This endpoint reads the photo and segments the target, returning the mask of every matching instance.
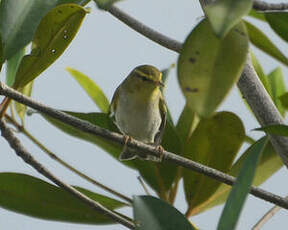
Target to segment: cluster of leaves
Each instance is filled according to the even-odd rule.
[[[186,99],[186,103],[177,123],[170,114],[164,134],[162,144],[165,149],[234,176],[239,176],[227,202],[217,229],[230,229],[234,228],[251,183],[260,185],[282,167],[282,162],[271,145],[265,138],[255,141],[246,135],[241,119],[235,114],[226,111],[214,112],[239,78],[249,52],[248,47],[249,42],[282,63],[288,66],[288,59],[269,39],[262,31],[242,18],[247,14],[268,24],[282,38],[287,41],[288,13],[266,13],[260,14],[250,9],[253,1],[247,0],[238,1],[228,0],[219,0],[205,8],[208,18],[203,20],[191,31],[184,44],[178,59],[178,76],[179,84]],[[46,1],[2,0],[0,4],[1,59],[3,64],[7,60],[6,83],[24,94],[31,95],[34,80],[62,54],[75,36],[87,12],[84,7],[90,0],[60,0]],[[231,190],[228,186],[199,174],[166,162],[159,163],[136,160],[121,163],[137,171],[164,202],[150,196],[135,196],[133,202],[134,218],[139,225],[136,229],[175,229],[175,227],[182,229],[195,229],[184,216],[167,203],[173,204],[176,196],[179,182],[183,178],[187,207],[186,218],[225,202]],[[0,205],[5,208],[39,218],[91,224],[112,224],[112,220],[87,208],[82,203],[58,188],[31,176],[13,173],[0,173]],[[119,132],[107,114],[109,102],[101,88],[86,75],[72,68],[66,69],[99,108],[101,112],[94,113],[66,112],[73,116],[114,132]],[[288,97],[280,67],[266,75],[254,55],[252,55],[253,64],[263,84],[283,117],[287,108]],[[105,139],[83,132],[50,117],[42,115],[50,123],[67,134],[92,143],[100,147],[117,160],[122,147]],[[76,187],[78,190],[112,210],[129,205],[120,201]],[[287,135],[288,126],[272,126],[263,129],[277,135]],[[24,126],[26,107],[15,102],[11,107],[15,109]],[[236,161],[234,161],[244,140],[251,144]],[[115,1],[103,1],[96,1],[99,7],[106,9]],[[169,68],[163,71],[164,82],[168,78]],[[25,47],[32,42],[31,52],[27,55]]]

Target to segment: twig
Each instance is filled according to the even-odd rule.
[[[83,173],[72,166],[59,157],[51,151],[34,137],[31,133],[27,131],[25,127],[24,127],[18,123],[11,117],[9,115],[5,114],[5,119],[14,126],[18,129],[18,131],[22,133],[27,137],[45,153],[51,158],[56,161],[60,164],[73,172],[84,179],[95,185],[112,194],[130,203],[131,204],[132,203],[132,199],[106,186],[92,178]]]
[[[26,163],[30,165],[35,169],[41,174],[53,182],[60,187],[91,207],[91,208],[100,213],[107,216],[117,222],[133,230],[135,227],[134,223],[130,221],[122,216],[108,209],[99,203],[93,200],[81,193],[77,190],[68,184],[67,184],[58,178],[49,171],[46,168],[33,158],[33,157],[24,147],[18,139],[11,130],[12,129],[8,128],[3,120],[0,120],[0,126],[1,134],[6,140],[17,155],[23,159]]]
[[[94,125],[88,122],[74,117],[70,115],[60,111],[54,109],[35,101],[28,97],[16,91],[0,82],[0,95],[3,95],[9,97],[14,100],[26,105],[45,114],[85,132],[104,138],[112,142],[117,143],[124,145],[125,141],[122,134],[115,133],[110,131]],[[167,160],[168,161],[178,165],[202,174],[228,185],[233,185],[235,181],[235,177],[228,175],[217,170],[193,161],[167,151],[165,151],[160,155],[163,156],[163,161]],[[250,192],[253,195],[257,197],[282,207],[288,210],[288,201],[281,197],[259,188],[252,186]],[[143,143],[133,139],[126,144],[132,149],[134,149],[138,152],[142,154],[153,155],[159,157],[159,151],[152,146]]]
[[[288,10],[288,3],[269,3],[259,0],[254,0],[253,4],[253,8],[258,11],[283,11]]]
[[[252,228],[252,230],[260,230],[268,220],[272,218],[281,208],[282,207],[276,206],[273,207],[267,212],[265,214]],[[286,196],[285,199],[288,199],[288,196]]]
[[[143,181],[141,176],[138,176],[137,178],[139,182],[143,188],[146,194],[147,195],[151,195],[146,186],[144,182],[145,181]]]
[[[272,124],[283,124],[284,122],[279,112],[271,99],[262,85],[250,61],[248,60],[238,83],[238,87],[243,95],[246,99],[253,112],[262,126],[266,126]],[[113,5],[109,10],[110,13],[126,24],[130,27],[144,36],[169,49],[179,53],[181,49],[182,45],[181,43],[169,38],[154,30],[144,25],[140,22],[120,10]],[[269,136],[270,139],[273,146],[281,157],[285,165],[288,166],[288,139],[284,137],[276,136]],[[200,0],[202,8],[212,0]]]

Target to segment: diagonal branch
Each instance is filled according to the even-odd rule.
[[[129,221],[119,214],[108,209],[99,203],[93,200],[81,193],[77,190],[68,184],[67,184],[54,175],[38,162],[33,157],[24,147],[19,140],[14,134],[10,128],[8,128],[3,120],[0,120],[0,126],[1,134],[7,141],[16,154],[23,159],[26,163],[30,165],[40,173],[60,187],[74,196],[89,206],[96,211],[100,213],[109,217],[115,221],[131,229],[136,228],[133,222]]]
[[[253,8],[258,11],[283,11],[288,10],[288,3],[269,3],[259,0],[254,0],[253,4]]]
[[[117,143],[123,145],[125,144],[125,140],[121,134],[115,133],[97,126],[93,125],[86,121],[81,120],[63,112],[54,109],[35,101],[28,97],[20,93],[0,82],[0,94],[8,97],[16,101],[26,105],[54,118],[65,123],[85,132],[101,137],[112,142]],[[163,160],[165,160],[207,176],[211,178],[231,186],[235,183],[235,177],[228,175],[217,170],[185,158],[170,152],[165,151],[160,155],[163,156]],[[288,210],[288,201],[281,197],[259,188],[252,186],[249,192],[254,196],[282,207]],[[142,154],[151,155],[155,156],[160,157],[159,152],[155,147],[151,146],[135,140],[131,140],[127,145],[131,148]]]

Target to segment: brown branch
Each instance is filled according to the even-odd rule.
[[[110,131],[94,125],[88,122],[74,117],[70,115],[60,111],[54,109],[35,101],[28,97],[1,83],[0,84],[0,95],[3,95],[37,110],[56,119],[74,127],[85,132],[98,136],[119,144],[124,145],[125,141],[122,134],[115,133]],[[173,163],[186,168],[202,174],[228,185],[233,185],[235,182],[235,177],[231,176],[209,167],[198,163],[175,154],[167,151],[164,151],[162,155],[164,161],[166,160]],[[281,197],[259,188],[252,186],[250,190],[251,194],[257,197],[282,207],[288,210],[288,201]],[[131,140],[127,145],[138,152],[142,154],[153,155],[159,157],[159,151],[152,146],[143,143],[135,140]]]
[[[288,3],[269,3],[259,0],[254,0],[253,4],[253,8],[258,11],[283,11],[288,10]]]
[[[107,216],[117,222],[133,230],[135,227],[134,223],[128,220],[115,212],[108,209],[99,203],[93,200],[81,193],[70,185],[65,183],[53,174],[37,161],[33,157],[24,147],[19,140],[14,134],[10,128],[8,128],[3,120],[0,120],[0,126],[1,134],[6,140],[17,155],[23,159],[26,163],[30,165],[35,169],[41,174],[52,181],[57,185],[77,198],[84,203],[89,206],[96,211],[102,214]]]

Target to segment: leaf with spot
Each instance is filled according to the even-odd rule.
[[[222,40],[219,40],[213,32],[208,21],[204,18],[192,31],[185,41],[178,60],[178,79],[183,93],[186,98],[187,105],[201,117],[207,117],[211,116],[239,78],[246,60],[246,58],[248,51],[248,38],[244,24],[240,23],[233,28]],[[237,50],[237,55],[235,55],[235,50]]]
[[[185,216],[181,213],[175,208],[167,203],[161,200],[151,196],[133,196],[133,211],[134,219],[136,223],[136,230],[173,230],[177,229],[182,230],[195,230],[195,229]]]
[[[241,21],[242,17],[249,13],[249,12],[252,7],[252,0],[216,0],[211,3],[206,5],[204,8],[204,10],[215,33],[218,36],[222,39],[231,29]]]
[[[282,53],[280,49],[276,47],[270,39],[259,29],[254,25],[246,21],[245,20],[245,25],[247,29],[249,37],[251,43],[261,50],[274,58],[279,61],[286,65],[288,65],[288,60],[286,56]]]
[[[91,79],[86,75],[75,69],[67,67],[66,69],[70,74],[79,84],[85,91],[88,95],[98,107],[102,112],[107,113],[109,109],[109,102],[106,96],[100,87]]]
[[[15,173],[0,173],[0,207],[19,213],[34,217],[48,220],[87,224],[111,224],[115,223],[112,219],[95,211],[69,193],[58,187],[37,178],[28,175]],[[127,206],[127,204],[111,198],[90,191],[79,187],[75,187],[76,189],[90,198],[100,203],[104,206],[112,210]]]
[[[74,4],[63,4],[52,9],[42,20],[38,27],[33,39],[32,44],[32,50],[30,55],[26,55],[22,60],[19,67],[14,84],[14,88],[19,88],[23,87],[28,83],[33,80],[47,68],[63,53],[75,36],[87,12],[84,8],[78,5]]]
[[[265,17],[269,24],[272,29],[284,40],[288,42],[288,12],[266,12],[265,15]]]
[[[184,149],[184,157],[216,169],[226,173],[230,170],[234,160],[245,138],[245,131],[241,120],[234,114],[230,112],[220,112],[209,118],[200,120],[199,124],[188,141]],[[184,168],[183,173],[185,194],[187,203],[189,207],[188,216],[192,215],[197,211],[197,207],[209,199],[215,192],[221,183],[205,176]]]

